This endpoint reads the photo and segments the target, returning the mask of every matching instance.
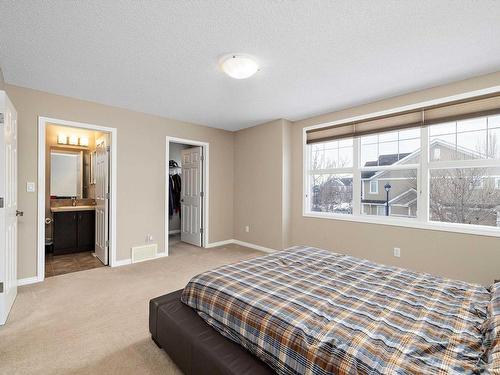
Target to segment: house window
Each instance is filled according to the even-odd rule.
[[[317,212],[327,216],[370,222],[386,221],[410,226],[451,229],[460,231],[469,226],[496,227],[500,224],[500,157],[500,115],[486,116],[395,131],[377,133],[334,141],[306,144],[306,176],[305,214]],[[422,144],[426,152],[422,156]],[[387,216],[386,205],[390,209]],[[447,223],[445,227],[439,223]]]

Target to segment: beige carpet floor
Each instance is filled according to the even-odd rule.
[[[263,253],[235,245],[209,249],[202,249],[182,243],[178,243],[171,247],[171,256],[154,260],[116,268],[106,267],[51,277],[42,283],[21,287],[6,325],[0,327],[0,374],[181,374],[169,357],[152,342],[148,329],[148,303],[151,298],[182,288],[191,277],[203,271],[225,264],[262,255]]]

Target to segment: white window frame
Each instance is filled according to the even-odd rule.
[[[310,212],[309,181],[310,172],[309,167],[310,155],[306,131],[339,124],[363,120],[368,118],[388,115],[415,109],[488,94],[500,92],[500,85],[490,88],[471,92],[393,109],[340,120],[325,124],[315,125],[303,128],[303,202],[302,217],[315,218],[378,224],[432,230],[500,237],[500,227],[494,227],[470,224],[438,222],[429,220],[429,179],[430,171],[434,169],[441,169],[485,167],[498,167],[500,160],[496,159],[479,159],[456,161],[430,161],[429,148],[429,133],[427,127],[421,127],[421,159],[419,164],[367,167],[360,168],[359,164],[360,152],[360,138],[354,138],[353,145],[353,168],[347,168],[337,169],[328,173],[353,173],[353,214],[330,213],[324,212]],[[417,191],[419,192],[417,200],[417,218],[412,218],[368,215],[361,213],[361,198],[355,199],[361,196],[361,170],[391,170],[398,169],[417,169]]]
[[[369,187],[369,193],[372,194],[378,194],[379,192],[379,183],[378,179],[376,179],[371,181],[370,180]],[[373,185],[371,184],[375,184],[375,189],[372,189]]]

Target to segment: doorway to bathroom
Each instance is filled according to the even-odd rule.
[[[38,265],[37,276],[39,282],[47,277],[112,265],[114,260],[115,213],[116,169],[115,165],[116,129],[53,119],[39,118],[38,230]]]
[[[167,255],[169,250],[187,244],[199,247],[205,247],[208,242],[208,157],[209,147],[208,143],[185,139],[167,137],[166,146],[166,180],[165,187],[166,193],[165,216],[165,243]]]

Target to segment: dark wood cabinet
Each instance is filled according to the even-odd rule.
[[[58,255],[77,252],[94,250],[95,246],[95,213],[92,209],[87,211],[76,211],[54,212],[53,217],[54,222],[53,241],[53,249],[54,255]]]

